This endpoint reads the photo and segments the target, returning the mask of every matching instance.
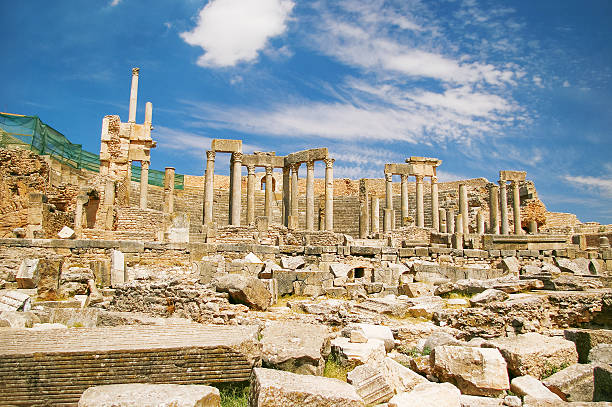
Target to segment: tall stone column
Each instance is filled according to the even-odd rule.
[[[232,171],[232,194],[231,198],[232,202],[230,224],[236,226],[240,226],[241,202],[241,170],[242,160],[243,154],[239,152],[234,152],[231,159]]]
[[[478,211],[477,216],[477,232],[479,235],[483,235],[485,232],[485,220],[483,215],[482,212]]]
[[[447,233],[451,234],[455,233],[455,225],[454,210],[452,209],[446,209],[446,223]]]
[[[505,180],[499,180],[500,194],[500,202],[501,224],[501,234],[506,236],[509,232],[508,219],[507,194],[507,189]]]
[[[439,204],[438,183],[438,179],[435,175],[431,177],[431,200],[432,222],[432,226],[435,231],[440,231],[439,218]]]
[[[370,213],[368,209],[368,197],[367,192],[366,183],[365,179],[360,179],[359,184],[359,206],[360,210],[359,217],[359,237],[363,239],[366,238],[369,233],[370,225]]]
[[[392,174],[388,173],[385,173],[385,187],[386,193],[385,197],[386,199],[386,203],[384,211],[383,228],[383,232],[389,232],[392,230],[393,222],[393,202],[392,179]]]
[[[129,115],[128,122],[135,123],[136,116],[137,100],[138,88],[139,68],[132,68],[132,77],[130,97],[129,110]]]
[[[255,220],[255,166],[249,164],[247,167],[248,176],[247,177],[247,224],[250,225],[254,224]]]
[[[423,175],[416,175],[416,219],[416,223],[417,227],[424,227],[424,203],[423,180]]]
[[[489,186],[489,199],[490,221],[490,226],[489,233],[494,234],[499,234],[499,221],[498,217],[499,211],[499,187],[492,182]]]
[[[164,212],[170,214],[174,212],[174,188],[175,168],[171,167],[166,167],[164,177]]]
[[[268,217],[268,222],[272,224],[272,208],[274,188],[273,185],[273,167],[269,166],[265,167],[266,175],[265,174],[266,179],[265,200],[264,207],[264,216]]]
[[[441,208],[439,208],[439,213],[438,218],[439,222],[438,227],[438,231],[442,233],[446,233],[447,231],[446,218],[446,213],[445,209]]]
[[[207,159],[205,175],[204,205],[204,212],[203,223],[207,225],[213,223],[213,206],[214,184],[214,173],[215,151],[207,151],[206,153]]]
[[[402,174],[401,177],[401,226],[408,226],[409,207],[408,190],[408,175]]]
[[[514,231],[514,235],[518,235],[522,234],[521,221],[520,198],[519,183],[516,181],[512,181],[511,183],[513,194],[513,209]]]
[[[283,169],[282,194],[283,194],[283,215],[282,224],[288,228],[289,223],[290,207],[291,196],[290,192],[291,190],[290,186],[291,178],[290,167],[286,165]]]
[[[299,194],[298,187],[298,173],[300,165],[299,163],[291,165],[291,200],[290,205],[291,209],[290,212],[290,216],[289,229],[297,229],[299,225],[298,198]]]
[[[89,201],[89,195],[78,195],[76,200],[75,217],[74,229],[77,237],[81,237],[81,233],[83,228],[83,213],[84,205]]]
[[[306,163],[307,168],[306,185],[306,231],[314,231],[314,161],[310,161]]]
[[[380,209],[379,198],[373,194],[371,197],[371,233],[374,234],[379,233],[380,229],[379,223],[380,221]]]
[[[147,209],[148,197],[148,181],[149,167],[149,163],[142,161],[141,164],[140,187],[140,209]]]
[[[464,233],[465,235],[469,234],[469,228],[468,205],[467,187],[464,184],[459,184],[459,205],[460,213],[462,216],[462,223],[463,229],[456,232],[460,233]]]
[[[329,231],[333,231],[333,190],[334,186],[333,169],[333,164],[335,160],[331,158],[325,158],[324,161],[326,166],[325,171],[325,230]]]

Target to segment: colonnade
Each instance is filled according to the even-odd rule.
[[[393,223],[394,219],[392,180],[393,173],[385,173],[385,202],[383,232],[391,231],[394,227]],[[417,227],[425,227],[424,200],[424,175],[414,175],[416,180],[416,216],[415,223]],[[431,208],[432,228],[438,231],[440,230],[439,223],[439,208],[438,179],[436,175],[430,176],[431,182]],[[408,196],[408,174],[400,174],[401,178],[401,197],[400,201],[401,205],[401,212],[402,226],[408,226],[409,201]]]

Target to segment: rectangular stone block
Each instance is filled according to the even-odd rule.
[[[501,255],[501,251],[499,250],[493,249],[488,251],[489,257],[500,257]]]
[[[350,251],[352,255],[365,256],[374,256],[382,253],[382,249],[379,247],[357,246],[350,246]]]
[[[429,255],[429,248],[425,247],[416,247],[415,250],[416,256],[419,257],[428,257]]]
[[[323,251],[321,246],[306,246],[304,250],[304,253],[307,255],[321,255]]]
[[[388,261],[393,262],[397,260],[397,254],[384,254],[381,256],[381,260],[386,261]]]
[[[322,253],[321,256],[321,261],[326,262],[332,262],[336,261],[336,255],[334,254],[326,253]]]
[[[415,248],[401,248],[398,250],[399,256],[400,257],[414,257],[416,256],[416,252]]]
[[[36,288],[39,279],[38,270],[39,259],[24,259],[21,264],[19,268],[18,272],[16,276],[16,280],[19,288]]]
[[[114,287],[119,284],[123,284],[127,280],[126,275],[125,262],[124,255],[121,251],[117,250],[113,250],[111,253],[111,286]]]
[[[214,151],[226,153],[238,152],[242,152],[242,140],[217,139],[213,139],[211,145],[211,149]]]
[[[509,257],[516,256],[516,250],[500,250],[500,253],[501,257]]]

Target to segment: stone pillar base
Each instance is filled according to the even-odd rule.
[[[384,232],[389,232],[393,230],[393,217],[394,213],[393,209],[388,208],[384,208]]]

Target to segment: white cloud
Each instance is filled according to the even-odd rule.
[[[612,198],[612,178],[599,177],[587,176],[571,176],[567,175],[562,178],[571,183],[586,189],[594,191],[598,193],[603,197]]]
[[[287,27],[287,22],[294,5],[293,0],[211,0],[200,12],[197,25],[192,31],[181,33],[183,40],[191,45],[201,47],[205,52],[197,61],[198,65],[206,67],[222,67],[233,66],[241,62],[248,62],[256,60],[260,51],[266,47],[270,38],[278,36],[284,33]]]
[[[110,7],[114,7],[118,5],[122,0],[112,0],[110,4]]]
[[[563,87],[570,87],[570,82],[566,80],[563,82]]]
[[[536,75],[534,75],[532,79],[533,79],[534,84],[539,87],[542,88],[544,87],[542,82],[542,78],[540,76]]]

